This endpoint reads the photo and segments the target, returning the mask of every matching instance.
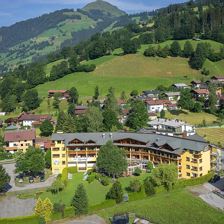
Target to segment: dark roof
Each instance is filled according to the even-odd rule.
[[[5,132],[4,139],[5,142],[15,142],[27,140],[35,140],[36,136],[35,129],[31,129],[29,130],[25,130],[9,131]]]
[[[38,121],[51,120],[52,118],[52,116],[47,114],[41,115],[32,114],[28,113],[23,113],[18,117],[18,121]]]
[[[209,145],[205,141],[201,141],[188,139],[184,138],[170,136],[160,135],[153,133],[145,133],[147,134],[141,133],[118,132],[112,133],[102,133],[96,132],[98,133],[72,133],[66,134],[56,133],[52,135],[52,140],[59,140],[64,141],[66,146],[74,146],[70,142],[75,139],[81,140],[80,141],[84,144],[90,140],[95,142],[95,146],[96,145],[100,146],[106,144],[107,141],[111,140],[114,142],[124,139],[132,139],[146,144],[144,145],[139,145],[142,147],[148,148],[152,148],[155,144],[159,147],[162,147],[164,145],[168,145],[173,149],[172,153],[178,153],[178,154],[184,150],[190,150],[198,152],[202,151]]]

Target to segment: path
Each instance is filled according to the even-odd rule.
[[[191,192],[196,194],[198,196],[204,201],[213,207],[220,209],[224,211],[224,199],[217,195],[218,194],[213,193],[213,191],[217,191],[224,190],[224,179],[222,179],[214,184],[206,183],[202,185],[198,186],[192,187],[190,189]]]
[[[52,223],[54,224],[106,224],[106,222],[100,217],[96,215],[90,215],[92,216],[88,216],[80,218],[66,220],[56,221]]]
[[[33,189],[46,188],[51,186],[54,181],[56,177],[57,176],[50,176],[47,180],[43,182],[37,183],[28,184],[22,187],[19,187],[15,185],[15,180],[16,174],[14,173],[15,169],[15,163],[10,163],[12,164],[4,164],[3,166],[6,170],[6,171],[10,176],[11,178],[10,183],[10,187],[11,187],[8,192],[13,192],[29,190]]]

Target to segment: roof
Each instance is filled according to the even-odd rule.
[[[101,146],[105,144],[110,140],[114,142],[114,144],[120,144],[115,142],[124,139],[132,139],[141,142],[146,144],[139,147],[141,147],[163,150],[163,145],[168,145],[174,149],[172,153],[180,154],[184,150],[190,150],[198,152],[205,150],[208,146],[208,142],[193,140],[184,138],[162,135],[151,133],[136,133],[122,132],[106,133],[102,133],[98,132],[96,133],[68,133],[70,134],[55,133],[51,136],[53,141],[64,141],[66,146],[76,146],[70,141],[77,139],[85,144],[89,141],[94,142],[93,146],[94,145]],[[156,145],[159,147],[155,148],[155,146]]]
[[[173,85],[173,86],[180,87],[187,87],[189,86],[184,83],[176,83],[174,84]]]
[[[66,90],[48,90],[48,93],[66,93],[68,91]]]
[[[118,99],[117,102],[118,105],[126,104],[126,100],[122,99]]]
[[[88,108],[89,107],[85,106],[79,105],[81,106],[76,106],[75,109],[75,115],[80,115],[85,114],[88,109]]]
[[[88,106],[82,105],[77,105],[76,107],[75,105],[75,110],[87,110],[88,108]]]
[[[210,78],[212,79],[221,80],[219,79],[224,80],[224,76],[214,76]]]
[[[168,100],[146,100],[145,102],[149,105],[161,105],[168,104],[171,102]]]
[[[52,118],[52,116],[47,114],[41,115],[32,114],[28,113],[23,113],[18,117],[18,121],[36,121],[51,120]]]
[[[198,80],[194,80],[190,83],[199,84],[203,83],[202,82]]]
[[[196,89],[191,91],[195,92],[193,93],[200,94],[204,94],[208,95],[209,94],[209,90],[207,89]]]
[[[180,96],[180,92],[166,92],[165,95],[168,96]]]
[[[18,126],[12,124],[12,125],[9,126],[5,128],[6,131],[11,130],[15,130],[19,128]]]
[[[186,122],[178,120],[172,120],[168,119],[158,118],[158,119],[151,121],[148,122],[148,124],[152,126],[157,125],[163,125],[177,128],[178,127],[182,126],[183,125],[189,125]]]
[[[158,90],[146,90],[142,92],[144,93],[142,94],[151,95],[156,95],[160,94],[160,91]]]
[[[30,129],[28,130],[21,130],[11,131],[5,132],[4,139],[5,142],[15,142],[27,140],[35,140],[36,136],[35,129]]]

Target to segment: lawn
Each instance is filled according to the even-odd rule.
[[[183,110],[182,109],[179,113],[171,114],[170,112],[166,111],[166,118],[171,119],[177,119],[182,120],[193,125],[199,125],[203,123],[203,120],[205,120],[207,125],[212,124],[217,120],[217,117],[214,115],[203,112],[198,113],[194,113],[189,111]]]
[[[188,64],[187,59],[181,58],[148,58],[138,54],[134,55],[118,56],[106,56],[99,59],[86,62],[89,63],[94,63],[97,65],[97,69],[93,72],[89,73],[74,73],[52,82],[48,82],[37,87],[36,87],[41,97],[46,96],[49,89],[69,89],[74,86],[77,88],[81,97],[91,97],[94,92],[95,86],[99,86],[101,96],[105,96],[109,87],[114,87],[116,95],[119,96],[124,89],[128,95],[134,88],[140,91],[154,88],[161,84],[167,86],[177,82],[182,82],[189,83],[194,79],[200,79],[201,75],[199,71],[191,69]]]
[[[109,190],[112,185],[113,184],[111,184],[107,186],[103,186],[99,181],[95,180],[91,183],[87,183],[89,182],[83,180],[83,173],[78,173],[74,174],[73,179],[68,181],[68,184],[65,189],[61,192],[57,194],[53,194],[50,192],[46,192],[41,195],[42,199],[47,197],[53,202],[57,202],[61,201],[65,203],[68,207],[70,205],[71,201],[72,198],[78,185],[78,184],[83,183],[87,192],[88,197],[90,206],[94,206],[100,204],[105,201],[105,198],[106,194]],[[128,186],[130,181],[134,179],[133,177],[124,177],[119,179],[124,189]],[[136,178],[140,180],[141,180],[145,179],[148,174],[144,173],[145,174],[141,174],[141,176],[137,177],[135,177]]]
[[[146,218],[150,220],[154,223],[165,224],[196,224],[200,223],[207,224],[222,224],[224,219],[224,213],[211,207],[205,203],[200,199],[183,189],[179,190],[175,190],[168,193],[166,192],[158,194],[152,197],[141,200],[125,203],[109,208],[104,209],[98,212],[98,214],[107,220],[115,214],[119,214],[127,212],[131,212]]]
[[[223,75],[224,67],[224,60],[219,61],[217,62],[213,62],[207,59],[205,62],[204,66],[203,67],[207,69],[208,71],[209,69],[210,75],[219,75],[217,76]]]
[[[224,128],[200,128],[196,130],[198,134],[205,138],[208,141],[212,143],[224,146]]]

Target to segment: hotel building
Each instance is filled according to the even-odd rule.
[[[105,144],[109,141],[120,148],[125,149],[127,155],[128,165],[128,171],[131,172],[136,166],[144,169],[148,161],[151,161],[155,166],[161,163],[172,163],[176,164],[179,178],[186,178],[186,179],[198,177],[208,174],[212,170],[217,168],[217,151],[215,147],[200,139],[198,140],[191,137],[184,138],[161,135],[153,133],[137,133],[118,132],[114,133],[69,133],[71,134],[56,133],[52,135],[52,144],[51,148],[52,156],[52,170],[53,174],[60,174],[65,167],[77,167],[79,171],[83,172],[94,167],[96,163],[97,156],[101,146]]]

